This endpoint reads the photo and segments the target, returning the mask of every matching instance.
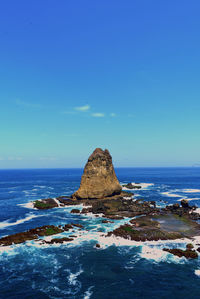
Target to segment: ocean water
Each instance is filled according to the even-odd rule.
[[[73,233],[65,232],[65,236],[72,234],[77,236],[73,242],[65,244],[53,245],[41,245],[36,242],[31,241],[24,244],[1,248],[0,253],[0,298],[4,299],[25,298],[80,298],[87,299],[92,298],[96,299],[157,298],[200,298],[200,259],[192,260],[181,259],[162,251],[163,247],[167,246],[172,248],[177,246],[184,248],[187,240],[168,242],[133,242],[104,237],[104,233],[129,220],[125,219],[120,221],[115,220],[114,223],[102,224],[102,218],[91,215],[86,216],[70,214],[71,207],[40,211],[30,208],[29,202],[38,199],[71,194],[79,187],[82,169],[42,169],[38,170],[0,170],[0,237],[47,224],[61,225],[72,222],[84,225],[83,231],[75,229]],[[143,198],[147,200],[155,200],[159,206],[177,202],[184,198],[189,200],[191,204],[200,208],[200,168],[123,168],[115,170],[120,183],[136,182],[143,183],[143,188],[134,192],[136,198]],[[98,250],[95,246],[98,241],[102,247]]]

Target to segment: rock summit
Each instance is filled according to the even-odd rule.
[[[82,174],[81,183],[79,189],[73,194],[72,198],[83,199],[99,199],[115,195],[120,194],[122,189],[121,185],[120,185],[115,173],[112,161],[112,158],[108,150],[106,148],[104,151],[100,148],[96,148],[89,158],[85,166],[83,176]]]

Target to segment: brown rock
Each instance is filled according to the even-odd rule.
[[[175,209],[175,210],[180,208],[180,207],[179,203],[175,203],[174,205],[173,203],[173,209]]]
[[[194,250],[192,250],[187,248],[186,250],[178,249],[179,248],[173,249],[163,248],[163,252],[164,251],[168,252],[176,256],[180,257],[184,257],[188,259],[193,258],[197,258],[198,256],[197,252]]]
[[[183,208],[189,208],[190,207],[188,201],[189,200],[184,199],[182,201],[181,199],[181,204]]]
[[[14,244],[19,244],[27,241],[32,240],[38,239],[39,236],[48,236],[60,233],[62,233],[64,230],[60,228],[53,225],[45,225],[47,226],[38,227],[31,229],[27,231],[18,233],[4,237],[0,239],[0,246],[8,246]]]
[[[68,230],[73,228],[74,227],[70,224],[65,224],[67,225],[64,225],[63,229],[66,231],[68,231]]]
[[[71,213],[78,214],[80,213],[80,210],[78,209],[73,209],[72,208]]]
[[[43,241],[47,244],[57,244],[61,243],[62,244],[64,242],[68,242],[73,241],[73,238],[64,237],[62,238],[55,238],[50,241]]]
[[[189,243],[186,245],[186,249],[188,250],[192,250],[194,248],[193,244]]]
[[[112,221],[106,220],[102,220],[102,223],[115,223]]]
[[[74,223],[71,224],[75,227],[82,228],[83,228],[83,225]]]
[[[116,176],[112,162],[112,158],[108,150],[104,151],[98,147],[92,154],[89,158],[84,170],[81,180],[80,188],[72,195],[72,198],[85,199],[103,198],[117,194],[121,194],[120,193],[122,189]]]

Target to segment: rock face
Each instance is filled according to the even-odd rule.
[[[87,163],[85,166],[83,175],[82,175],[80,187],[73,195],[72,197],[80,199],[92,199],[96,198],[99,199],[118,194],[120,194],[122,189],[116,176],[112,162],[112,158],[108,150],[103,150],[97,147],[89,158]]]

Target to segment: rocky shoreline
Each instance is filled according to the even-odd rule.
[[[48,243],[46,244],[62,243],[65,241],[72,241],[75,239],[71,238],[59,238],[53,239],[50,241],[46,241],[40,238],[41,237],[45,237],[54,235],[58,234],[74,229],[74,227],[81,229],[84,227],[80,224],[76,224],[72,223],[71,224],[67,224],[63,226],[46,225],[41,227],[37,227],[33,229],[27,230],[28,231],[18,233],[4,237],[0,239],[0,246],[9,246],[15,244],[19,244],[23,243],[27,241],[38,240],[42,240],[41,244]],[[72,236],[75,237],[77,236]]]
[[[122,238],[127,240],[143,242],[148,241],[171,240],[176,240],[184,238],[191,239],[195,236],[200,235],[200,226],[197,222],[200,218],[199,214],[195,212],[196,206],[190,206],[186,200],[182,200],[180,205],[176,203],[163,208],[157,207],[155,201],[145,201],[140,199],[134,200],[134,193],[123,191],[116,177],[112,163],[112,158],[107,150],[96,149],[89,158],[84,170],[79,190],[70,196],[62,196],[55,198],[50,198],[33,201],[33,207],[39,210],[43,210],[55,208],[61,208],[69,206],[73,207],[71,213],[83,215],[92,214],[98,218],[99,214],[104,218],[101,223],[111,223],[115,220],[118,220],[126,218],[130,220],[104,235],[110,237]],[[66,236],[59,238],[54,238],[49,241],[43,240],[40,237],[50,236],[62,233],[74,228],[82,229],[82,225],[73,223],[60,226],[48,225],[31,229],[27,231],[0,238],[0,246],[5,246],[22,243],[32,240],[42,240],[41,244],[54,244],[74,241],[75,235]],[[179,257],[183,256],[187,258],[196,258],[200,249],[196,252],[191,245],[187,247],[185,251],[177,248],[173,249],[164,248],[163,250]],[[131,182],[124,187],[131,190],[135,188]],[[83,209],[75,207],[81,204]],[[95,246],[100,249],[100,243]],[[135,187],[139,190],[139,184]]]
[[[86,215],[90,213],[98,217],[100,213],[103,218],[102,223],[111,223],[115,220],[122,219],[126,217],[130,219],[126,224],[120,226],[112,231],[108,232],[105,236],[108,237],[112,236],[134,241],[146,242],[147,241],[174,240],[185,238],[191,239],[195,236],[200,234],[200,225],[195,220],[200,219],[200,215],[194,212],[196,208],[191,206],[184,200],[179,204],[170,205],[163,208],[157,208],[156,203],[152,201],[134,200],[132,193],[122,191],[121,194],[102,199],[84,200],[75,200],[69,197],[63,197],[44,199],[39,201],[41,204],[38,205],[38,201],[33,202],[35,208],[44,210],[45,209],[60,207],[74,206],[71,211],[71,213],[82,215]],[[0,246],[5,246],[23,243],[32,240],[42,240],[41,244],[55,244],[73,241],[76,236],[74,235],[67,237],[53,238],[49,242],[39,238],[42,237],[59,234],[74,228],[75,227],[82,228],[81,224],[72,224],[74,223],[56,227],[57,226],[49,225],[28,230],[28,231],[4,237],[0,239]],[[180,257],[183,256],[187,258],[196,258],[198,255],[194,249],[186,252],[180,249],[170,249],[164,248],[163,250]],[[168,223],[175,221],[175,224],[173,230],[167,228]],[[166,222],[166,226],[164,228],[160,223],[164,221]],[[82,204],[82,209],[76,207],[76,206]],[[99,248],[100,244],[96,247]]]

